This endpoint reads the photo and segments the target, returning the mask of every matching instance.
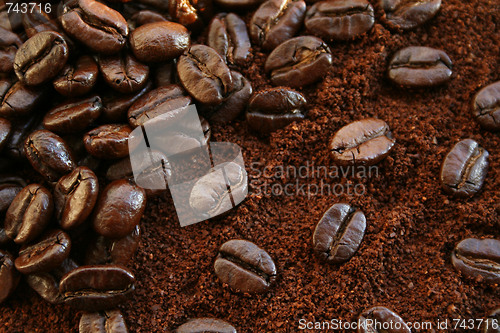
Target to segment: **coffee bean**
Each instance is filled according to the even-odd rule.
[[[415,88],[422,87],[428,87],[442,84],[450,80],[452,73],[452,62],[446,53],[440,50],[427,47],[417,46],[411,46],[398,51],[393,57],[389,64],[388,73],[389,78],[397,84],[402,86]]]
[[[490,313],[485,321],[481,326],[483,328],[482,333],[500,333],[500,308],[497,308]]]
[[[240,17],[233,13],[226,14],[222,13],[214,17],[210,24],[208,30],[207,45],[216,50],[229,65],[242,65],[249,59],[251,46],[245,22]]]
[[[14,60],[16,52],[20,48],[23,43],[19,36],[14,33],[13,32],[0,27],[0,73],[8,73],[14,71]]]
[[[97,176],[89,168],[83,167],[77,167],[70,173],[60,178],[54,189],[54,196],[56,216],[62,228],[67,230],[77,227],[85,221],[92,211],[97,200],[99,186]]]
[[[4,118],[0,118],[0,153],[7,144],[11,134],[12,134],[12,129],[11,122],[8,120]]]
[[[123,52],[117,55],[102,57],[99,58],[99,67],[105,81],[110,87],[122,93],[132,93],[141,89],[146,83],[149,76],[149,67],[139,62],[130,54]]]
[[[332,206],[327,210],[318,223],[313,235],[313,240],[314,250],[320,258],[329,263],[338,264],[348,261],[357,251],[363,239],[366,228],[366,218],[362,211],[356,209],[349,205],[344,203],[340,203]]]
[[[63,35],[62,30],[59,26],[56,20],[51,17],[49,13],[45,12],[43,8],[35,7],[23,14],[22,21],[23,26],[27,36],[32,37],[38,33],[46,31],[53,31],[58,33],[62,35],[66,41],[68,37]]]
[[[228,284],[233,290],[251,294],[266,292],[276,279],[276,268],[274,263],[269,254],[253,243],[245,240],[230,240],[222,245],[214,265],[215,271],[219,279],[224,283]]]
[[[121,238],[130,234],[139,223],[146,205],[146,196],[144,190],[138,186],[126,180],[117,180],[106,186],[100,195],[92,217],[92,223],[95,231],[102,236],[112,238]]]
[[[377,163],[388,156],[395,143],[394,139],[388,125],[383,120],[372,118],[365,119],[353,122],[343,127],[335,134],[330,143],[330,147],[333,158],[336,163],[340,165],[372,165]]]
[[[0,304],[4,301],[13,293],[17,286],[20,278],[19,274],[16,270],[14,264],[14,257],[9,253],[3,250],[0,250],[0,286],[2,286],[0,289]]]
[[[468,238],[458,243],[452,254],[452,265],[466,277],[493,285],[500,283],[500,241],[495,239],[480,239]]]
[[[440,179],[443,188],[447,193],[459,198],[467,198],[472,196],[480,190],[484,182],[488,169],[488,161],[489,153],[484,148],[480,147],[478,143],[471,139],[466,139],[457,143],[446,156],[441,167]]]
[[[129,29],[132,31],[136,28],[143,25],[147,24],[160,22],[164,22],[169,21],[163,15],[157,12],[150,10],[141,10],[132,15],[132,16],[129,21],[129,27],[133,25],[133,29]]]
[[[79,328],[79,333],[128,333],[128,332],[123,316],[119,310],[112,310],[110,311],[97,312],[89,313],[84,313],[80,319]]]
[[[411,333],[411,329],[407,325],[405,321],[397,314],[388,308],[380,306],[376,306],[364,311],[359,317],[358,322],[359,323],[358,330],[359,333],[407,333]]]
[[[213,15],[212,1],[206,0],[170,0],[168,3],[168,10],[170,15],[174,21],[178,22],[193,32],[199,32],[204,25],[204,20],[208,21]]]
[[[1,175],[0,180],[0,213],[5,212],[9,207],[12,202],[19,192],[27,185],[24,179],[16,176]]]
[[[67,33],[85,45],[93,51],[105,54],[113,54],[119,52],[125,45],[129,31],[126,21],[120,13],[101,3],[93,0],[75,0],[64,3],[60,19],[61,25]]]
[[[256,93],[249,100],[246,118],[249,126],[254,130],[263,134],[267,134],[290,124],[295,121],[301,120],[305,118],[305,114],[306,98],[301,94],[293,90],[282,87],[263,90]]]
[[[78,59],[74,65],[66,65],[59,74],[59,76],[54,79],[53,84],[56,91],[62,95],[70,97],[80,96],[86,94],[91,91],[95,84],[96,84],[99,71],[96,63],[92,57],[85,55],[78,58]]]
[[[441,5],[441,0],[411,0],[407,1],[393,0],[380,0],[379,4],[385,13],[385,18],[390,27],[403,29],[405,30],[414,28],[423,24],[435,16],[439,10]]]
[[[178,74],[181,82],[191,96],[202,103],[210,105],[215,105],[220,103],[227,98],[233,88],[231,73],[221,56],[213,49],[204,45],[192,45],[184,55],[180,56],[177,65]]]
[[[174,332],[177,333],[193,333],[202,332],[225,333],[237,333],[236,329],[230,324],[222,320],[214,318],[195,318],[197,319],[192,319],[178,327]]]
[[[152,89],[153,85],[151,81],[148,81],[143,88],[139,91],[135,93],[126,95],[118,94],[114,91],[108,92],[102,96],[103,108],[102,112],[105,119],[112,122],[126,122],[128,109],[140,98]]]
[[[123,158],[129,154],[128,145],[128,137],[132,130],[128,125],[109,124],[111,125],[103,125],[92,130],[86,133],[84,137],[84,141],[85,147],[90,154],[98,158],[105,159],[112,159]]]
[[[69,172],[75,168],[76,164],[73,158],[72,153],[61,137],[47,130],[37,130],[29,135],[25,141],[25,147],[26,155],[33,168],[50,181],[56,181],[63,175]]]
[[[102,107],[102,102],[99,96],[94,95],[86,98],[75,100],[69,100],[57,106],[49,111],[45,116],[43,120],[44,127],[49,130],[58,133],[66,134],[80,132],[84,130],[100,116]]]
[[[3,2],[0,2],[0,27],[1,27],[10,31],[17,31],[21,29],[22,29],[22,17],[24,14],[20,12],[22,11],[17,12],[13,11],[8,11],[8,7],[5,5],[5,1],[1,1]]]
[[[329,48],[321,39],[310,36],[301,36],[290,39],[284,42],[274,49],[267,59],[265,65],[265,70],[271,77],[273,84],[279,86],[281,85],[295,88],[308,85],[320,79],[328,73],[331,67],[332,61],[332,56]]]
[[[6,234],[18,244],[24,244],[30,242],[39,236],[48,224],[52,216],[53,208],[53,200],[50,191],[38,184],[30,184],[21,190],[14,199],[6,212],[5,223],[5,228]]]
[[[157,22],[143,25],[133,31],[130,37],[130,43],[132,51],[138,60],[144,62],[159,62],[168,61],[178,57],[189,47],[190,41],[189,33],[185,27],[180,24],[172,22]]]
[[[135,277],[132,273],[123,267],[111,265],[82,266],[68,273],[61,279],[59,289],[64,298],[65,303],[75,308],[90,311],[97,311],[114,308],[119,304],[122,304],[126,299],[134,290]]]
[[[338,1],[332,0],[316,2],[307,12],[305,18],[305,24],[307,31],[319,37],[329,40],[348,40],[356,38],[370,30],[374,26],[375,18],[373,7],[365,0],[344,0]]]
[[[473,105],[473,112],[481,126],[486,129],[496,131],[500,130],[500,80],[494,83],[487,86],[480,90],[474,98]]]
[[[41,123],[41,119],[40,115],[36,115],[26,118],[22,118],[17,120],[13,123],[13,127],[9,138],[3,151],[11,158],[16,160],[20,160],[26,158],[24,143],[29,134],[33,131],[43,127]]]
[[[266,50],[272,50],[283,42],[293,37],[299,30],[303,22],[306,10],[306,5],[304,1],[300,0],[268,0],[261,5],[254,14],[250,22],[249,31],[252,41]]]
[[[0,109],[0,116],[7,118],[24,117],[30,114],[39,106],[48,91],[43,87],[29,87],[18,81],[17,82],[9,79],[0,79],[0,96],[1,100]]]

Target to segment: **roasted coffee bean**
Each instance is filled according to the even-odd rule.
[[[190,38],[188,30],[180,24],[172,22],[157,22],[143,25],[133,31],[130,37],[130,43],[132,51],[138,60],[144,62],[159,62],[168,61],[178,57],[189,47],[190,42]]]
[[[305,86],[319,80],[329,72],[332,62],[332,56],[328,47],[321,39],[310,36],[301,36],[289,40],[276,47],[268,57],[265,64],[265,71],[269,74],[274,85],[281,85],[295,88]]]
[[[268,0],[261,5],[254,14],[250,22],[249,32],[253,42],[266,50],[272,50],[283,42],[293,37],[299,30],[303,22],[306,10],[306,5],[304,1],[300,0]]]
[[[29,134],[33,131],[42,128],[41,119],[40,115],[34,115],[34,116],[26,118],[19,119],[14,122],[10,137],[9,138],[3,151],[11,158],[16,160],[20,160],[26,157],[24,146],[24,143]]]
[[[61,137],[47,130],[37,130],[29,135],[25,142],[25,149],[26,155],[32,167],[50,181],[56,181],[63,175],[69,172],[75,168],[76,164],[73,158],[72,153]]]
[[[12,129],[11,122],[8,120],[4,118],[0,118],[0,153],[7,144],[11,134],[12,134]]]
[[[219,6],[226,9],[232,9],[236,10],[243,9],[247,9],[258,6],[259,5],[265,1],[266,0],[214,0],[214,3]]]
[[[149,76],[149,67],[137,61],[132,55],[123,52],[118,55],[108,56],[99,58],[99,67],[104,79],[109,86],[119,92],[124,93],[132,93],[141,89],[146,83]]]
[[[132,130],[129,125],[123,125],[111,124],[109,125],[103,125],[92,130],[85,134],[84,139],[85,147],[90,154],[98,158],[105,159],[112,159],[123,158],[129,154],[128,147],[128,137]]]
[[[100,116],[102,108],[102,102],[99,96],[94,95],[83,99],[73,100],[67,101],[50,110],[45,116],[43,120],[43,124],[45,128],[56,133],[67,134],[83,131]]]
[[[253,243],[245,240],[230,240],[222,245],[214,265],[215,271],[219,279],[224,283],[228,284],[233,290],[245,293],[261,293],[267,291],[274,282],[277,274],[275,265],[272,259],[267,252],[263,250]]]
[[[485,87],[478,92],[473,101],[473,112],[481,126],[486,129],[496,131],[500,130],[500,81],[498,81]]]
[[[488,315],[488,317],[481,326],[483,329],[482,328],[482,333],[500,333],[500,308],[498,308],[494,310]]]
[[[467,198],[472,196],[480,190],[484,182],[488,169],[488,161],[489,153],[475,141],[471,139],[466,139],[457,143],[447,155],[444,160],[441,169],[440,178],[443,188],[447,193],[460,198]]]
[[[452,265],[466,277],[494,285],[500,283],[500,241],[495,239],[480,239],[468,238],[458,243],[452,254]]]
[[[97,236],[91,243],[86,253],[85,264],[88,265],[99,265],[112,264],[116,265],[127,266],[137,249],[139,245],[141,235],[140,232],[140,228],[137,224],[131,234],[119,239],[112,239],[101,236]]]
[[[7,118],[23,117],[28,115],[34,111],[42,101],[47,91],[44,87],[29,87],[18,81],[13,81],[9,79],[0,79],[0,96],[1,100],[0,109],[0,116]]]
[[[102,236],[110,238],[121,238],[126,236],[131,233],[139,222],[143,214],[146,204],[146,196],[144,190],[140,187],[126,180],[117,180],[106,186],[100,195],[92,217],[92,223],[95,231]]]
[[[230,324],[222,320],[214,318],[195,318],[197,319],[192,319],[178,327],[173,333],[191,333],[202,332],[225,333],[237,333],[236,329]]]
[[[53,200],[50,191],[38,184],[30,184],[21,190],[14,199],[6,212],[5,223],[5,228],[6,234],[18,244],[24,244],[30,242],[39,236],[48,224],[52,216],[53,208]]]
[[[231,73],[221,56],[213,49],[204,45],[193,45],[185,54],[180,57],[177,63],[177,70],[181,82],[191,96],[200,102],[205,104],[212,105],[218,104],[227,98],[233,88]]]
[[[153,85],[151,81],[148,81],[142,89],[136,93],[124,95],[116,93],[115,91],[111,91],[106,93],[102,96],[103,108],[102,112],[105,119],[111,122],[127,122],[127,113],[129,108],[140,98],[152,89]]]
[[[373,333],[377,332],[392,333],[411,333],[411,329],[407,325],[405,321],[397,314],[391,310],[385,307],[379,306],[368,309],[361,314],[360,315],[358,321],[359,324],[358,329],[358,333]],[[382,327],[381,329],[378,327]]]
[[[128,333],[128,332],[123,316],[119,310],[111,310],[109,311],[98,312],[90,313],[84,313],[80,319],[79,328],[79,333]]]
[[[61,71],[58,77],[53,81],[53,85],[56,91],[62,95],[70,97],[80,96],[86,94],[91,91],[97,81],[99,71],[96,63],[92,57],[85,55],[78,58],[78,59],[74,65],[66,65]]]
[[[97,200],[99,187],[97,177],[91,169],[84,167],[77,167],[70,173],[60,178],[54,189],[54,196],[56,216],[62,228],[67,230],[72,229],[80,225],[85,221],[92,211]]]
[[[281,87],[261,91],[253,95],[249,101],[246,117],[248,124],[252,129],[261,133],[266,134],[291,124],[292,122],[301,120],[305,118],[305,114],[306,98],[301,94],[293,90]]]
[[[15,176],[1,175],[0,178],[0,213],[5,212],[9,207],[12,202],[17,195],[23,188],[27,186],[25,180],[19,177]]]
[[[13,65],[16,52],[20,48],[23,43],[19,36],[14,33],[13,32],[0,27],[0,73],[8,73],[13,71],[14,69]]]
[[[67,33],[85,45],[93,51],[105,54],[113,54],[118,52],[125,46],[127,38],[129,32],[127,22],[120,13],[101,3],[93,0],[75,0],[64,3],[60,19],[61,25]]]
[[[335,204],[328,209],[322,217],[317,225],[313,235],[313,240],[314,250],[320,258],[329,263],[338,264],[348,261],[357,251],[363,239],[366,227],[366,218],[362,211],[356,209],[349,205],[344,203]]]
[[[405,29],[412,29],[423,24],[435,16],[439,10],[441,5],[441,0],[411,0],[407,1],[395,0],[380,0],[379,4],[385,13],[385,18],[390,27]]]
[[[171,17],[177,22],[188,28],[191,32],[198,32],[203,26],[204,21],[208,21],[213,15],[212,1],[202,0],[172,0],[168,2],[168,10]]]
[[[349,40],[357,37],[369,31],[374,26],[375,18],[373,7],[365,0],[329,0],[315,3],[307,12],[305,18],[305,25],[308,32],[327,40]]]
[[[125,301],[128,295],[134,291],[134,286],[135,278],[133,273],[122,267],[111,265],[105,265],[103,266],[82,266],[68,273],[61,279],[59,289],[64,298],[65,303],[77,309],[92,311],[99,311],[113,308]]]
[[[242,65],[249,59],[251,46],[245,22],[240,17],[233,13],[225,14],[226,13],[221,13],[212,20],[208,29],[207,45],[216,50],[229,65]]]
[[[406,87],[426,87],[440,85],[450,80],[452,73],[452,62],[446,53],[440,50],[427,47],[417,46],[411,46],[398,51],[393,57],[389,64],[388,73],[389,78],[397,84]]]
[[[14,264],[14,257],[9,253],[3,250],[0,250],[0,304],[4,301],[13,293],[17,286],[19,281],[20,275],[16,270]]]
[[[37,5],[35,7],[23,14],[22,23],[27,36],[31,37],[41,32],[48,31],[53,31],[63,35],[64,39],[67,40],[67,36],[64,36],[56,20],[52,18],[49,14],[42,9],[41,11]]]
[[[330,147],[333,158],[336,163],[340,165],[372,165],[377,163],[388,156],[395,143],[394,139],[388,125],[383,120],[372,118],[365,119],[353,122],[343,127],[335,134],[330,143]]]
[[[157,12],[149,10],[140,10],[131,17],[129,21],[129,28],[132,24],[133,29],[129,29],[132,31],[136,28],[143,25],[147,24],[160,22],[164,22],[169,21],[163,15]]]

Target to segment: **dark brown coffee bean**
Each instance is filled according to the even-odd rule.
[[[51,17],[50,14],[41,9],[37,5],[32,9],[23,14],[22,23],[27,36],[31,37],[41,32],[48,31],[53,31],[61,34],[62,30],[59,26],[56,20]],[[67,36],[62,36],[66,39]]]
[[[129,30],[133,31],[136,28],[143,25],[147,24],[160,22],[164,22],[168,21],[165,16],[157,12],[150,10],[140,10],[131,17],[129,21],[129,27],[131,24],[134,28]]]
[[[143,214],[146,204],[146,196],[144,190],[140,187],[126,180],[117,180],[106,186],[100,195],[92,217],[92,223],[95,231],[102,236],[110,238],[121,238],[130,234],[139,223]]]
[[[480,90],[474,98],[473,105],[473,112],[481,126],[489,130],[496,131],[500,130],[500,81],[494,83],[487,86]]]
[[[9,207],[12,202],[17,195],[23,188],[27,186],[25,180],[19,177],[15,176],[4,175],[0,175],[0,213],[5,212]]]
[[[94,95],[83,99],[73,100],[69,100],[57,106],[49,111],[44,117],[43,122],[45,128],[56,133],[67,134],[83,131],[100,116],[102,107],[102,102],[99,96]]]
[[[18,119],[13,123],[13,127],[9,138],[4,149],[4,153],[11,158],[16,160],[20,160],[26,157],[24,146],[24,143],[29,134],[30,134],[35,130],[43,128],[40,115],[35,114],[35,115],[31,117]]]
[[[447,193],[460,198],[467,198],[472,196],[480,190],[484,182],[488,169],[488,161],[489,153],[475,141],[471,139],[466,139],[457,143],[447,155],[444,160],[441,169],[440,178],[443,188]]]
[[[124,93],[132,93],[141,89],[146,83],[149,76],[149,67],[137,61],[132,55],[123,52],[118,55],[108,56],[99,58],[99,67],[104,79],[109,86],[119,92]]]
[[[3,250],[0,250],[0,304],[4,301],[13,293],[17,286],[19,281],[20,275],[16,270],[14,264],[14,257],[9,253]]]
[[[14,69],[13,65],[16,52],[20,48],[23,43],[19,36],[14,33],[13,32],[0,27],[0,73],[8,73],[13,71]]]
[[[214,3],[219,6],[225,9],[232,9],[236,10],[243,9],[247,9],[258,6],[259,5],[265,1],[266,0],[214,0]]]
[[[283,42],[293,37],[299,30],[303,22],[306,10],[306,5],[304,1],[300,0],[268,0],[261,5],[254,14],[250,22],[249,32],[253,42],[266,50],[272,50]]]
[[[308,85],[320,79],[328,73],[331,67],[332,61],[332,56],[329,48],[321,39],[310,36],[300,36],[289,40],[276,47],[268,57],[265,64],[265,71],[269,74],[274,85],[281,85],[295,88]]]
[[[152,89],[153,85],[151,81],[148,81],[142,89],[136,93],[124,95],[116,93],[115,91],[109,91],[102,95],[103,108],[102,112],[105,119],[111,122],[127,122],[127,113],[129,108],[140,98]]]
[[[178,57],[189,47],[190,41],[190,37],[186,28],[180,24],[172,22],[157,22],[143,25],[133,31],[130,37],[130,43],[132,51],[139,61],[146,62],[159,62],[168,61]]]
[[[65,303],[75,308],[83,310],[97,311],[114,308],[119,304],[123,303],[126,299],[134,290],[135,277],[132,273],[123,267],[111,265],[103,266],[82,266],[68,273],[61,279],[59,289],[64,298]]]
[[[368,118],[362,120],[356,121],[343,127],[335,134],[330,143],[330,147],[333,158],[336,163],[340,165],[372,165],[377,163],[388,156],[395,143],[394,139],[388,125],[383,120],[372,118]]]
[[[440,50],[427,47],[417,46],[411,46],[398,51],[393,57],[388,68],[388,77],[397,84],[402,86],[418,88],[419,87],[428,87],[442,84],[450,80],[452,73],[452,62],[446,53]]]
[[[318,223],[313,235],[313,242],[314,250],[320,258],[329,263],[338,264],[343,263],[351,259],[358,249],[363,239],[366,227],[366,218],[362,211],[356,209],[345,203],[340,203],[332,206],[327,210]]]
[[[411,333],[411,329],[407,325],[405,321],[397,314],[388,308],[380,306],[376,306],[367,310],[360,314],[358,321],[359,324],[358,329],[358,333]]]
[[[466,277],[494,285],[500,283],[500,241],[495,239],[480,239],[468,238],[458,243],[452,254],[452,262],[454,267],[462,273]]]
[[[61,71],[59,75],[53,82],[53,86],[57,92],[65,96],[72,97],[84,95],[91,91],[97,81],[98,73],[99,73],[97,64],[92,57],[85,55],[78,58],[78,59],[74,65],[66,65]]]
[[[6,212],[5,223],[5,230],[8,236],[18,244],[24,244],[30,242],[40,235],[48,224],[52,216],[53,208],[53,200],[50,191],[38,184],[30,184],[21,190],[14,199]]]
[[[12,133],[12,126],[10,121],[4,118],[0,118],[0,153],[7,144],[10,137]]]
[[[43,87],[29,87],[18,81],[13,81],[9,79],[0,79],[0,96],[1,100],[0,109],[0,116],[7,118],[23,117],[30,114],[39,106],[46,94],[47,90]]]
[[[500,333],[500,308],[497,308],[490,313],[485,321],[481,326],[483,328],[482,333]]]
[[[225,333],[237,333],[236,329],[230,324],[222,320],[214,318],[195,318],[197,319],[192,319],[178,327],[174,332],[177,333],[193,333],[202,332]]]
[[[32,167],[50,181],[56,181],[63,175],[69,172],[75,168],[76,164],[73,158],[72,153],[61,137],[47,130],[37,130],[29,135],[25,142],[25,147],[26,155]]]
[[[84,313],[80,319],[79,328],[79,333],[128,333],[124,318],[119,310],[113,310],[109,311],[98,312],[88,313]]]
[[[439,10],[441,5],[441,0],[411,0],[407,1],[393,0],[380,0],[379,4],[385,13],[385,18],[390,27],[404,29],[412,29],[423,24],[435,16]]]
[[[220,103],[227,98],[233,88],[231,73],[221,56],[213,49],[204,45],[193,45],[186,53],[179,58],[177,65],[178,74],[181,82],[191,96],[202,103],[210,105],[215,105]]]
[[[250,127],[254,130],[263,134],[267,134],[290,124],[295,121],[299,121],[305,118],[305,114],[306,98],[301,94],[293,90],[281,87],[261,91],[253,95],[249,101],[248,109],[246,114],[246,118]]]
[[[112,124],[110,125],[103,125],[92,130],[85,134],[84,139],[85,147],[90,154],[98,158],[105,159],[112,159],[123,158],[129,154],[128,145],[128,137],[132,130],[129,125],[118,125]]]
[[[308,32],[327,40],[349,40],[357,37],[369,31],[374,26],[375,18],[373,7],[365,0],[329,0],[315,3],[307,12],[305,18],[305,25]]]

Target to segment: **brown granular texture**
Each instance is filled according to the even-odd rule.
[[[230,141],[242,146],[251,185],[249,197],[226,216],[214,221],[207,221],[183,228],[179,226],[171,198],[167,195],[150,200],[142,224],[143,238],[133,266],[137,279],[135,296],[121,307],[131,332],[169,332],[192,317],[216,317],[230,322],[241,332],[299,332],[299,319],[308,321],[355,320],[361,311],[376,304],[390,307],[408,321],[428,321],[434,324],[439,320],[484,318],[487,313],[500,305],[499,288],[464,278],[452,267],[450,256],[455,244],[467,237],[500,238],[500,135],[481,129],[471,113],[471,99],[480,88],[500,79],[500,6],[497,0],[468,1],[444,0],[441,11],[425,26],[410,32],[399,33],[387,30],[380,22],[380,11],[373,0],[378,20],[371,32],[356,41],[330,44],[335,66],[323,81],[302,90],[308,101],[308,119],[276,132],[268,138],[260,138],[249,131],[244,120],[213,128],[213,141]],[[260,174],[265,166],[333,166],[328,147],[330,138],[341,126],[366,117],[378,117],[388,123],[397,141],[392,153],[378,165],[378,173],[365,178],[348,176],[336,178],[313,176],[302,178],[289,175],[267,178]],[[218,249],[225,241],[238,238],[250,240],[268,252],[276,263],[279,275],[275,286],[266,294],[251,297],[234,293],[216,278],[213,265]],[[368,222],[367,232],[358,252],[349,262],[338,266],[322,263],[314,255],[312,249],[312,232],[323,214],[333,203],[348,202],[364,211]],[[387,64],[393,52],[410,45],[429,46],[444,50],[453,61],[453,77],[449,84],[438,88],[409,91],[394,86],[385,76]],[[65,306],[52,306],[43,301],[23,283],[13,297],[2,305],[0,313],[0,332],[69,332],[77,330],[80,313]],[[469,200],[456,200],[446,196],[440,188],[439,172],[442,159],[456,142],[471,137],[490,152],[490,168],[482,191]],[[362,195],[307,194],[300,191],[290,196],[272,194],[272,188],[296,182],[307,187],[322,184],[362,184],[366,192]],[[253,82],[254,91],[271,85],[262,69],[267,55],[256,50],[252,63],[239,70]]]

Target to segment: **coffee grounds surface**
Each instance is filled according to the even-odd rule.
[[[374,28],[357,41],[330,44],[334,66],[324,80],[301,90],[308,100],[308,115],[304,121],[290,125],[264,139],[249,131],[243,120],[212,128],[212,141],[230,141],[241,146],[249,174],[250,190],[246,200],[226,216],[183,228],[179,226],[172,201],[168,194],[150,200],[141,224],[143,237],[132,267],[137,279],[135,295],[120,307],[131,332],[169,332],[192,317],[216,317],[230,322],[241,332],[300,332],[300,321],[354,321],[364,309],[377,305],[389,307],[407,321],[429,321],[435,326],[438,320],[484,318],[488,312],[500,306],[500,288],[465,278],[452,267],[450,256],[455,245],[465,237],[500,238],[500,135],[481,129],[471,112],[471,101],[479,89],[500,79],[500,4],[493,0],[471,1],[445,0],[438,15],[424,26],[409,32],[398,33],[387,29],[380,22],[380,10],[372,0],[378,17]],[[329,141],[336,131],[350,122],[369,117],[381,118],[388,123],[397,142],[390,155],[365,177],[340,176],[335,178],[314,174],[296,177],[291,173],[275,174],[279,167],[322,166],[331,167],[333,163],[329,153]],[[266,250],[275,261],[278,271],[277,283],[264,295],[250,296],[233,293],[217,279],[213,267],[219,246],[229,239],[246,239]],[[315,226],[325,212],[333,203],[346,202],[364,211],[367,221],[367,231],[359,250],[351,260],[341,265],[329,265],[317,260],[312,249],[312,236]],[[0,307],[0,332],[76,332],[81,313],[63,305],[56,306],[48,304],[22,282],[13,296]],[[402,47],[420,45],[443,49],[453,61],[452,81],[442,87],[412,91],[397,88],[384,76],[391,55]],[[490,166],[483,189],[470,200],[452,199],[443,193],[439,181],[440,166],[447,152],[459,141],[470,137],[490,152]],[[252,82],[254,91],[271,86],[263,70],[266,54],[254,48],[254,59],[239,70]],[[362,195],[313,194],[315,187],[326,183],[346,190],[349,184],[365,189]],[[278,193],[287,184],[293,184],[292,196]],[[266,168],[269,178],[260,173]]]

